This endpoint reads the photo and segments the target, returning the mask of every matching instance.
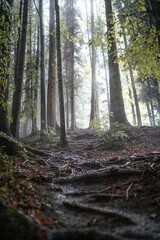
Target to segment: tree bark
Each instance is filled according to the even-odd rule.
[[[9,135],[11,135],[9,127],[8,116],[8,106],[7,102],[8,98],[8,89],[9,77],[9,73],[10,53],[10,36],[11,20],[10,16],[11,12],[10,9],[6,9],[3,2],[1,0],[0,5],[0,36],[1,40],[0,49],[1,54],[0,71],[0,131],[1,131]],[[12,7],[13,1],[14,0],[11,0],[6,2]]]
[[[55,16],[54,1],[52,0],[50,0],[50,8],[49,12],[50,16],[50,20],[49,27],[50,27],[49,32],[49,62],[48,81],[48,87],[47,106],[47,121],[48,127],[56,128],[56,63],[55,40]]]
[[[109,73],[110,93],[110,123],[113,123],[118,122],[124,124],[128,124],[124,108],[124,104],[122,94],[122,90],[120,76],[119,66],[117,62],[116,63],[117,55],[117,49],[115,40],[113,19],[112,13],[112,9],[111,0],[105,0],[105,6],[107,23],[108,32],[107,30],[108,38],[111,42],[111,46],[108,50],[108,55]]]
[[[22,94],[23,82],[24,65],[25,61],[25,54],[26,42],[27,30],[28,10],[28,0],[25,0],[23,4],[22,25],[22,26],[19,38],[19,45],[16,63],[15,82],[15,89],[13,97],[12,114],[13,121],[11,125],[11,131],[14,137],[18,138],[19,136],[20,119],[21,103]]]
[[[56,38],[57,56],[57,64],[58,82],[59,99],[60,117],[60,146],[65,147],[63,146],[67,145],[66,131],[65,126],[65,122],[64,105],[63,88],[62,71],[61,53],[61,43],[60,28],[60,24],[59,9],[58,0],[55,0],[55,4],[56,18]]]
[[[39,7],[40,25],[40,69],[41,87],[41,130],[45,130],[46,128],[46,93],[45,76],[45,53],[44,36],[44,31],[43,14],[43,0],[39,0]]]
[[[74,57],[75,45],[73,40],[70,45],[71,63],[70,61],[71,69],[71,74],[70,72],[71,78],[71,91],[70,95],[71,105],[71,129],[74,131],[76,127],[75,109],[75,82],[74,65]],[[71,3],[71,27],[70,25],[71,29],[71,36],[75,37],[74,24],[74,1],[72,0]]]
[[[91,91],[91,106],[90,121],[97,119],[97,115],[98,111],[97,106],[97,91],[96,74],[96,52],[94,40],[94,30],[95,32],[94,25],[94,11],[93,0],[91,0],[91,36],[92,34],[91,39],[92,43],[91,44],[91,66],[92,74]]]
[[[134,100],[136,109],[137,122],[138,126],[142,126],[141,114],[140,111],[138,99],[137,94],[135,82],[132,69],[130,67],[129,69],[129,73],[132,87]],[[125,48],[129,47],[128,46],[126,37],[124,32],[123,36]]]

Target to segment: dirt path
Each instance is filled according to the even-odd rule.
[[[144,142],[137,143],[137,148],[140,153],[138,156],[135,151],[131,153],[131,145],[127,151],[122,150],[112,151],[102,150],[96,147],[94,134],[78,134],[70,139],[69,145],[66,149],[49,152],[51,156],[45,160],[49,167],[47,173],[53,179],[46,185],[39,186],[44,196],[48,198],[51,204],[51,212],[48,214],[55,220],[55,234],[59,234],[57,239],[119,239],[127,240],[132,239],[136,240],[141,239],[149,240],[153,239],[157,240],[160,239],[160,178],[160,152],[157,145],[152,147],[152,141],[145,152],[141,153],[147,144],[147,140]],[[155,144],[157,140],[154,135]],[[142,139],[146,136],[142,134]],[[141,151],[139,150],[141,143]],[[153,139],[153,136],[149,136]]]
[[[96,133],[90,130],[79,130],[75,133],[69,133],[69,143],[67,147],[62,149],[57,146],[58,139],[55,138],[55,142],[37,138],[31,137],[24,139],[25,143],[30,146],[38,148],[39,155],[34,155],[28,158],[22,156],[21,158],[13,157],[13,165],[9,166],[4,163],[5,171],[1,163],[0,180],[0,230],[2,240],[23,240],[27,239],[38,240],[126,240],[160,240],[160,147],[159,143],[160,137],[160,128],[140,128],[133,139],[127,141],[123,147],[116,149],[103,144]],[[16,213],[23,213],[23,218]],[[9,225],[12,233],[9,235]],[[2,174],[8,170],[8,174]],[[8,216],[8,212],[14,215]],[[4,222],[2,215],[6,218]],[[20,225],[22,229],[16,228]],[[10,210],[10,207],[17,210]]]

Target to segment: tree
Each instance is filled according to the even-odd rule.
[[[96,71],[96,51],[94,41],[94,30],[95,32],[94,25],[94,9],[93,0],[91,0],[91,63],[92,75],[91,92],[91,106],[90,121],[97,119],[97,111],[98,113],[97,104],[97,94]]]
[[[151,4],[152,0],[141,1],[128,1],[122,0],[124,6],[119,14],[120,26],[122,28],[119,32],[121,35],[125,29],[125,34],[129,42],[128,46],[125,50],[120,52],[120,59],[122,62],[125,70],[130,68],[138,72],[139,77],[143,79],[147,77],[153,76],[157,79],[160,79],[159,50],[159,36],[160,36],[156,21],[154,21],[155,16],[153,15],[158,13],[156,9],[156,13],[154,11]],[[116,2],[119,4],[119,1]],[[158,2],[154,0],[153,1]]]
[[[56,20],[56,39],[57,57],[57,65],[58,83],[59,100],[60,116],[60,144],[63,148],[67,143],[66,133],[65,124],[65,120],[64,105],[63,88],[62,71],[61,53],[61,43],[60,28],[60,24],[59,7],[58,0],[55,0],[55,4]]]
[[[49,12],[50,16],[49,29],[49,61],[48,80],[48,87],[47,106],[47,121],[48,127],[56,128],[56,61],[55,42],[55,16],[54,11],[55,13],[55,8],[54,1],[52,0],[50,0],[50,7]]]
[[[12,115],[13,121],[11,124],[11,131],[14,137],[18,138],[19,136],[20,119],[21,103],[22,96],[23,78],[24,68],[25,58],[26,40],[27,34],[27,30],[28,10],[28,5],[29,1],[27,0],[24,1],[24,2],[21,0],[21,4],[22,8],[20,8],[20,20],[22,17],[22,22],[20,25],[19,33],[19,37],[17,45],[17,52],[15,68],[15,77],[14,75],[15,88],[13,98],[12,111]]]
[[[77,18],[77,11],[75,7],[76,1],[70,0],[68,1],[66,0],[64,6],[64,10],[63,14],[65,26],[63,37],[64,37],[64,46],[63,59],[65,63],[65,77],[66,97],[66,113],[67,127],[69,127],[74,131],[76,127],[76,117],[75,104],[76,106],[75,97],[76,80],[75,67],[75,58],[78,62],[79,55],[78,57],[76,56],[77,46],[77,31],[79,31],[79,26]]]
[[[153,22],[156,30],[157,31],[157,35],[159,48],[160,50],[160,2],[157,0],[150,0],[150,1],[148,0],[148,2],[150,2],[151,9],[153,18]]]
[[[137,94],[135,82],[132,68],[130,66],[129,68],[129,74],[131,82],[131,83],[133,94],[135,105],[136,112],[137,122],[138,126],[141,126],[142,124],[141,116],[140,111],[138,99]],[[125,48],[127,49],[128,45],[127,43],[127,39],[124,33],[123,35]]]
[[[0,65],[0,131],[1,131],[10,135],[10,132],[8,120],[8,106],[7,102],[8,98],[8,87],[9,73],[10,53],[10,40],[11,20],[11,8],[13,4],[13,0],[11,1],[12,0],[8,1],[1,1],[0,4],[0,50],[1,54]]]
[[[108,46],[109,44],[108,51],[108,55],[109,73],[110,93],[110,123],[118,122],[124,124],[128,123],[127,122],[126,116],[124,108],[124,104],[122,94],[120,75],[118,63],[116,62],[117,58],[117,50],[115,36],[113,20],[112,9],[111,0],[105,0],[105,7],[107,23],[107,30]]]
[[[45,87],[46,89],[45,82],[45,53],[44,36],[44,31],[43,14],[43,0],[39,0],[39,8],[40,26],[40,67],[41,89],[41,130],[47,129],[46,128],[46,92]]]

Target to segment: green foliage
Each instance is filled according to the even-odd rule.
[[[6,174],[7,172],[7,175],[10,171],[10,167],[11,167],[13,163],[6,154],[6,152],[5,154],[2,146],[0,149],[0,162],[1,170],[2,168],[4,172],[1,174],[0,174],[2,177],[2,174]]]
[[[45,129],[41,131],[41,138],[46,141],[52,141],[56,135],[56,131],[55,128],[53,128],[49,127],[49,128],[45,130]]]
[[[7,108],[6,98],[6,94],[7,82],[9,75],[9,71],[10,53],[10,33],[11,21],[10,8],[8,3],[6,2],[8,1],[4,1],[1,3],[0,22],[0,64],[0,105],[1,105],[5,108]]]
[[[158,33],[155,27],[150,19],[150,15],[147,13],[144,1],[137,1],[133,2],[122,0],[123,4],[120,4],[119,1],[116,1],[116,7],[119,13],[118,16],[119,22],[119,26],[117,34],[119,34],[119,38],[123,39],[122,36],[125,36],[126,40],[126,44],[125,49],[121,48],[119,52],[119,57],[118,61],[122,63],[124,70],[128,70],[130,67],[138,72],[139,77],[144,78],[153,75],[155,78],[160,79],[160,54],[158,42]]]
[[[122,147],[124,147],[126,143],[136,136],[136,133],[135,128],[129,125],[123,124],[116,122],[111,124],[109,130],[108,128],[108,124],[103,124],[103,127],[101,122],[97,120],[93,120],[90,124],[90,127],[97,131],[100,137],[100,141],[105,145],[105,148],[110,149]]]
[[[109,130],[105,130],[102,132],[101,133],[101,138],[105,144],[106,148],[114,148],[123,147],[126,142],[130,139],[130,135],[131,127],[126,125],[116,122],[112,124],[111,125]]]
[[[102,131],[102,125],[100,121],[101,120],[92,120],[90,123],[89,127],[95,130],[99,133]]]

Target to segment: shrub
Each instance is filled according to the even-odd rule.
[[[49,127],[48,129],[44,130],[41,131],[41,138],[42,138],[46,141],[52,141],[53,139],[56,135],[56,130],[53,128]]]

